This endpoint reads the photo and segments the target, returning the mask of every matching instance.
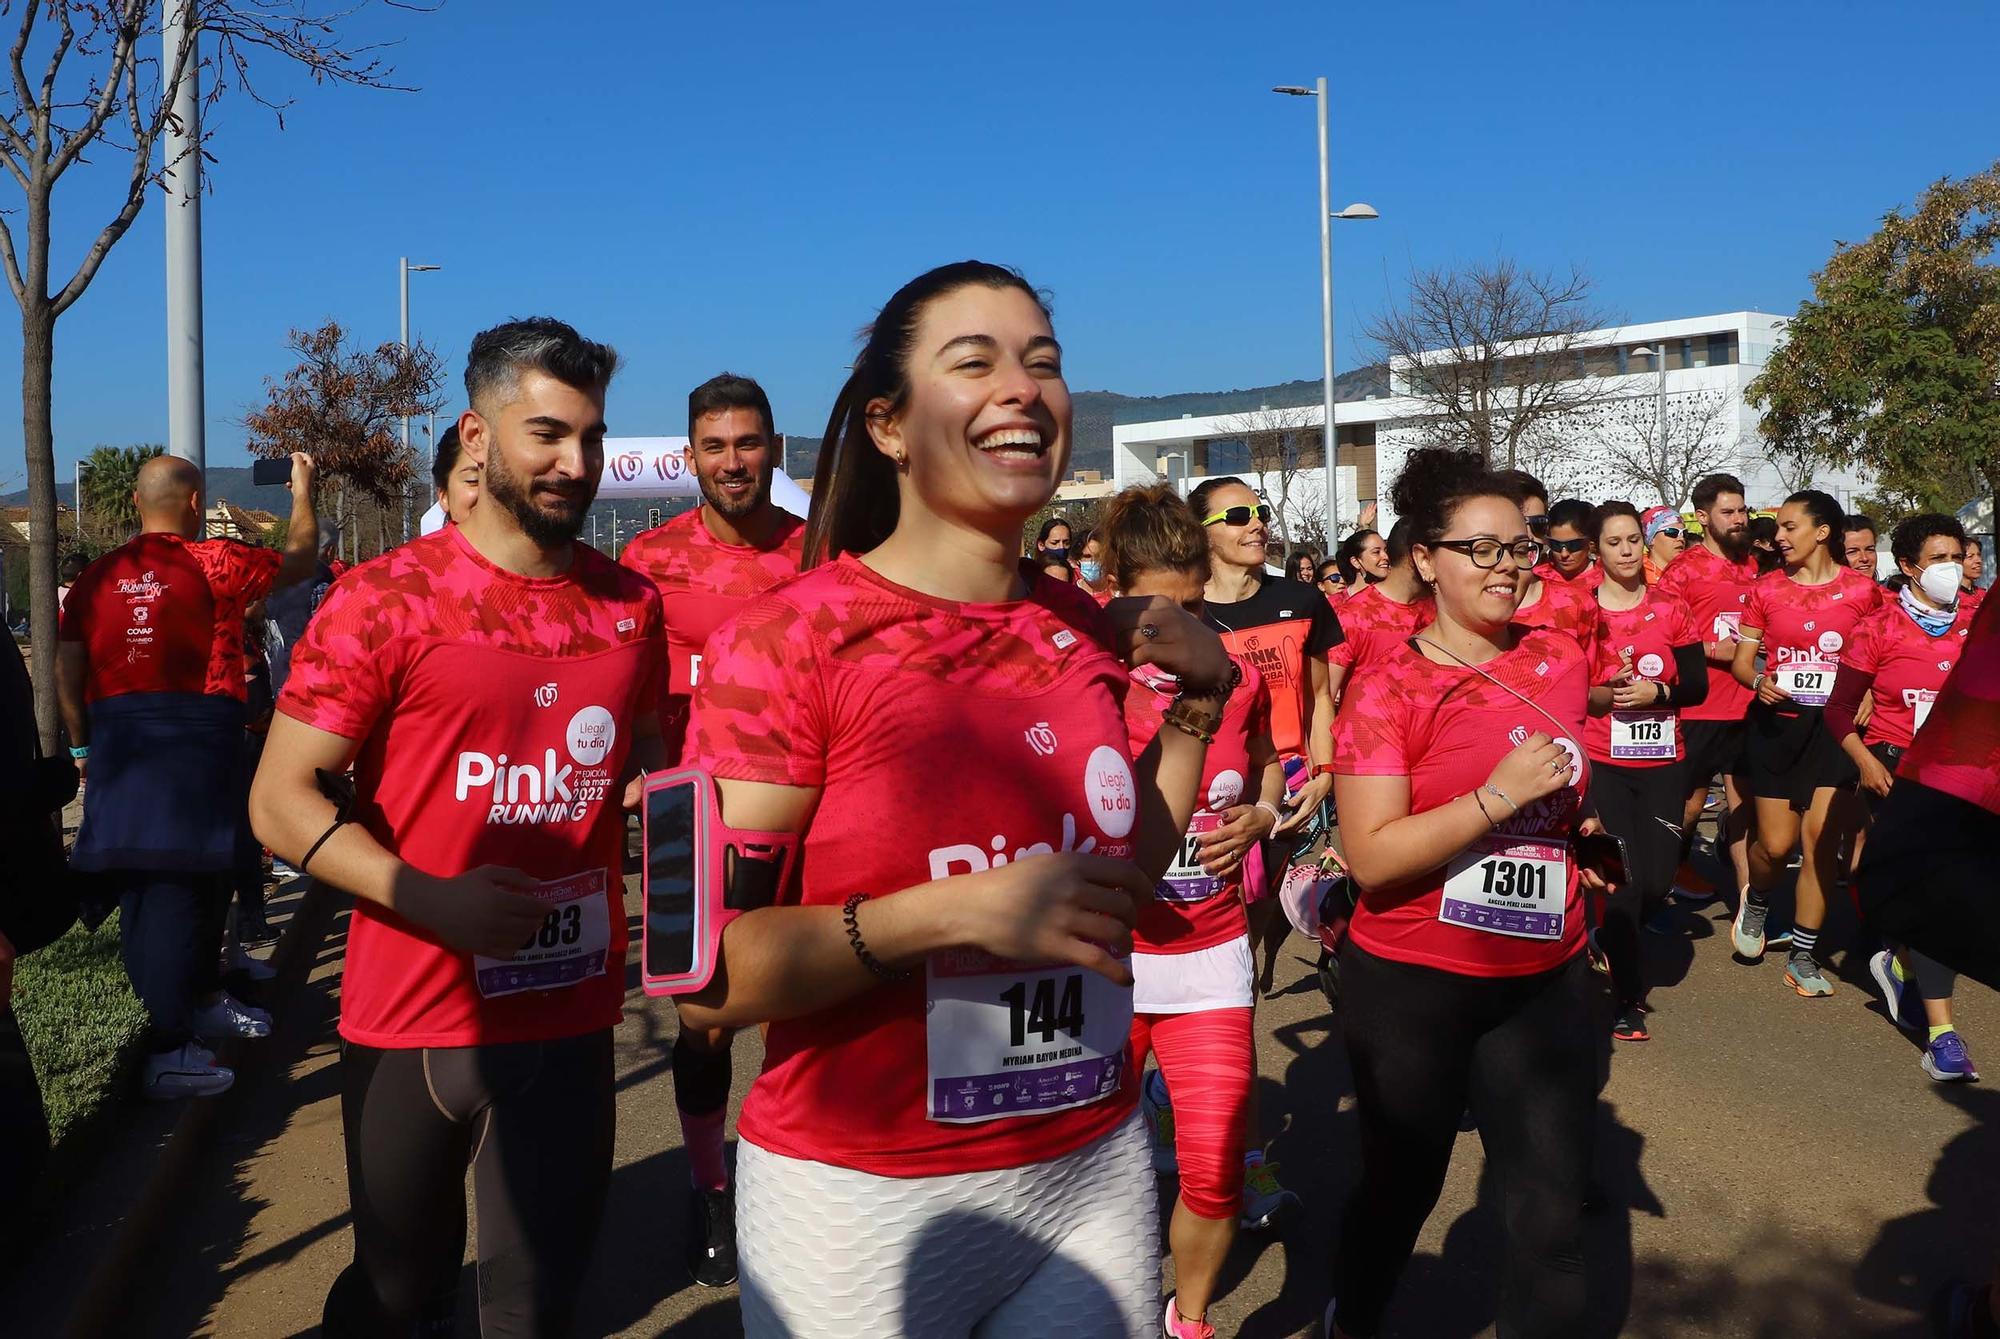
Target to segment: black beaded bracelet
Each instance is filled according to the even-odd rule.
[[[907,979],[911,974],[907,969],[892,969],[880,962],[867,947],[861,936],[858,925],[857,913],[858,907],[869,898],[866,893],[856,893],[849,896],[844,903],[842,913],[847,937],[856,956],[870,973],[885,981],[899,981]]]

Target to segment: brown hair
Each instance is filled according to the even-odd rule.
[[[1127,589],[1148,571],[1200,572],[1205,582],[1210,571],[1210,557],[1206,534],[1195,514],[1168,483],[1132,486],[1115,495],[1100,514],[1095,534],[1101,545],[1100,560],[1120,591]]]
[[[1050,300],[1013,269],[971,259],[934,268],[898,288],[864,332],[864,346],[833,406],[815,472],[812,502],[805,533],[803,567],[810,568],[845,553],[867,553],[888,538],[899,520],[900,500],[897,465],[877,447],[868,428],[868,404],[885,398],[896,413],[907,403],[910,385],[907,367],[922,314],[932,300],[972,285],[1018,289],[1036,301],[1049,316]]]

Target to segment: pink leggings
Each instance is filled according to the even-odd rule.
[[[1205,1219],[1234,1218],[1240,1211],[1250,1095],[1255,1072],[1251,1007],[1172,1013],[1135,1015],[1132,1034],[1135,1064],[1142,1068],[1149,1049],[1156,1054],[1171,1097],[1181,1198],[1191,1212]]]

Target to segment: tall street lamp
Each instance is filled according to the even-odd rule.
[[[409,278],[411,273],[432,272],[442,269],[438,265],[412,264],[406,256],[399,259],[400,318],[400,346],[406,359],[410,349]],[[409,454],[411,436],[410,417],[405,413],[401,423],[401,441],[406,458]],[[403,518],[404,539],[408,540],[410,526],[409,507],[406,499]]]
[[[1380,217],[1376,209],[1364,203],[1352,203],[1336,214],[1330,211],[1329,101],[1327,79],[1321,76],[1312,88],[1300,86],[1276,86],[1272,92],[1292,96],[1309,96],[1318,98],[1319,188],[1318,210],[1321,258],[1323,363],[1323,480],[1327,544],[1331,547],[1336,535],[1335,457],[1337,445],[1334,400],[1333,296],[1331,266],[1331,221],[1335,218],[1350,220],[1371,220]]]
[[[1631,355],[1649,358],[1653,363],[1656,376],[1656,430],[1655,449],[1664,457],[1666,446],[1666,420],[1665,407],[1666,399],[1665,376],[1665,340],[1656,351],[1652,346],[1642,345],[1631,350]]]

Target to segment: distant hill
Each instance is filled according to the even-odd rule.
[[[290,492],[283,484],[259,486],[252,483],[250,467],[213,466],[206,470],[208,500],[211,504],[224,501],[240,506],[268,511],[280,517],[290,514]],[[74,478],[66,473],[56,484],[57,501],[64,506],[74,505]],[[27,505],[26,488],[0,498],[0,504],[15,506]]]
[[[1322,396],[1322,382],[1318,379],[1234,390],[1185,393],[1141,398],[1110,391],[1081,391],[1072,394],[1074,442],[1071,470],[1096,470],[1111,476],[1112,428],[1117,425],[1176,418],[1186,415],[1242,413],[1265,407],[1278,408],[1320,404]],[[1386,366],[1374,364],[1335,376],[1336,401],[1357,401],[1388,394]],[[818,457],[820,439],[794,436],[787,438],[787,471],[795,478],[809,477]]]

